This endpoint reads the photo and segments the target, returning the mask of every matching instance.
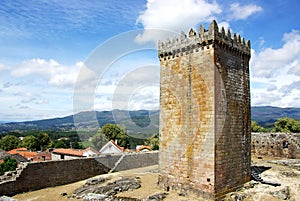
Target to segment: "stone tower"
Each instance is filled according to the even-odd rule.
[[[168,190],[173,189],[196,193],[204,198],[217,199],[229,192],[239,187],[250,179],[251,151],[250,92],[249,75],[250,41],[246,41],[235,33],[231,35],[230,31],[225,32],[224,27],[220,32],[217,24],[214,20],[210,25],[209,30],[205,30],[201,25],[197,34],[192,28],[189,32],[188,37],[182,32],[180,38],[176,37],[163,43],[159,42],[158,52],[161,66],[160,123],[160,148],[159,165],[160,171],[159,184]]]

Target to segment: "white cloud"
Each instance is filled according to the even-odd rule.
[[[175,0],[171,1],[167,0],[148,0],[146,10],[138,17],[137,22],[143,25],[144,29],[161,29],[166,30],[179,32],[183,30],[184,31],[188,31],[191,27],[195,27],[198,23],[212,21],[215,14],[221,13],[221,9],[219,5],[214,1],[212,3],[202,0]],[[149,33],[145,30],[145,33],[139,37],[139,41],[143,41],[156,40],[160,38],[159,33],[153,34],[154,33]]]
[[[225,21],[221,21],[223,22],[218,23],[219,28],[220,28],[224,27],[225,31],[229,29],[230,27],[229,23]]]
[[[259,52],[252,51],[252,57],[250,62],[252,90],[252,105],[270,105],[282,107],[300,107],[300,102],[296,100],[300,97],[300,90],[299,86],[300,80],[300,31],[294,30],[289,33],[285,33],[283,36],[283,40],[284,44],[279,49],[268,48],[264,49]]]
[[[284,44],[282,47],[277,49],[267,48],[256,54],[253,50],[252,55],[252,61],[253,75],[256,77],[263,77],[270,78],[281,72],[283,68],[288,68],[289,72],[296,73],[300,76],[298,69],[300,69],[300,31],[293,30],[292,32],[284,34],[283,38]]]
[[[0,64],[0,72],[5,70],[9,69],[9,67],[1,63]]]
[[[259,12],[263,10],[262,7],[258,6],[254,4],[250,4],[242,6],[241,7],[239,3],[234,3],[230,5],[230,10],[232,13],[230,17],[231,17],[231,19],[239,20],[240,19],[245,19],[252,15],[253,14]]]
[[[57,61],[51,59],[48,61],[42,59],[36,58],[38,59],[34,59],[28,60],[23,62],[10,72],[12,76],[17,78],[29,76],[39,76],[46,79],[49,85],[60,87],[73,87],[74,84],[76,80],[79,70],[82,65],[82,62],[79,62],[72,66],[68,67],[58,63]]]

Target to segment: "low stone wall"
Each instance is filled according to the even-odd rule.
[[[158,164],[158,156],[159,152],[157,151],[153,151],[151,152],[137,153],[127,154],[123,155],[123,158],[121,160],[122,155],[115,155],[117,154],[109,155],[105,155],[95,158],[97,161],[110,169],[114,168],[114,171],[119,171],[149,166]],[[115,168],[115,166],[119,159],[121,159],[117,165]]]
[[[71,160],[49,161],[33,163],[29,163],[15,180],[11,181],[4,181],[0,183],[0,196],[3,195],[11,196],[19,193],[36,190],[48,187],[67,184],[89,178],[98,175],[107,173],[112,167],[116,171],[124,170],[153,165],[158,164],[158,151],[153,152],[133,154],[127,154],[122,157],[122,155],[106,155],[95,158],[86,158]]]
[[[252,155],[255,157],[272,157],[293,158],[300,158],[300,134],[298,133],[252,133]]]

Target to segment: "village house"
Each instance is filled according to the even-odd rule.
[[[124,147],[119,146],[114,140],[111,140],[101,148],[99,152],[101,153],[99,154],[115,154],[122,153],[124,151]]]
[[[9,154],[18,161],[21,162],[29,162],[27,161],[37,162],[42,161],[51,160],[51,153],[47,151],[45,152],[35,152],[31,151],[26,148],[22,147],[23,148],[18,148],[8,151]]]
[[[34,161],[32,160],[36,157],[37,153],[38,152],[33,152],[28,150],[27,148],[22,147],[20,148],[13,149],[7,152],[11,155],[14,155],[19,158],[21,157],[15,155],[19,155],[22,156],[22,157],[27,159],[29,161]],[[18,160],[17,157],[16,159]],[[21,161],[24,162],[26,161]]]
[[[96,150],[91,147],[88,148],[83,150],[79,149],[70,149],[60,148],[56,149],[51,152],[52,158],[52,160],[60,160],[75,159],[87,157],[91,157],[99,155],[100,153]]]
[[[152,151],[152,150],[151,146],[141,145],[137,145],[136,148],[136,152],[145,152]]]
[[[136,146],[136,150],[125,149],[125,148],[118,145],[116,141],[112,140],[111,140],[101,148],[99,152],[102,154],[118,154],[124,152],[134,153],[135,152],[141,152],[152,151],[152,150],[151,146],[139,145]]]

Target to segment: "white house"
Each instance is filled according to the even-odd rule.
[[[101,148],[99,152],[102,154],[111,154],[122,153],[124,151],[124,147],[120,147],[115,141],[111,140]]]
[[[91,147],[89,147],[83,150],[83,156],[88,157],[92,157],[96,156],[100,154],[97,150]]]
[[[72,159],[76,159],[86,157],[92,157],[100,154],[99,152],[91,147],[88,148],[83,150],[73,149],[69,149],[61,148],[53,150],[51,154],[52,154],[52,160],[57,160]]]

